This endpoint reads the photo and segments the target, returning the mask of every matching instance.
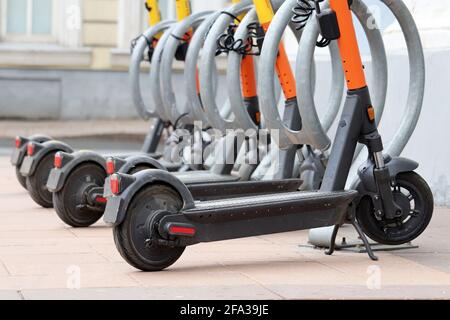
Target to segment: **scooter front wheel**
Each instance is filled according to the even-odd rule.
[[[185,247],[172,247],[161,245],[153,240],[158,236],[152,233],[156,230],[150,230],[149,223],[156,214],[162,210],[168,212],[178,212],[182,207],[182,200],[177,192],[165,185],[152,185],[146,187],[134,196],[127,210],[125,220],[113,230],[115,244],[119,252],[128,263],[138,269],[145,271],[159,271],[168,267],[177,261],[184,251]]]
[[[26,186],[30,196],[37,204],[45,208],[53,208],[52,194],[53,193],[49,192],[46,186],[49,174],[54,165],[54,156],[56,152],[51,152],[43,157],[38,164],[34,173],[30,176],[26,178]]]
[[[88,227],[97,222],[103,215],[104,211],[104,207],[97,206],[89,203],[88,192],[91,188],[103,187],[106,176],[105,170],[99,165],[90,162],[86,162],[79,165],[69,174],[63,188],[59,191],[53,194],[53,200],[56,212],[62,221],[72,227]]]
[[[410,242],[418,237],[427,227],[432,217],[434,206],[433,195],[427,183],[421,176],[414,172],[400,173],[396,178],[392,187],[394,199],[397,205],[401,207],[403,214],[402,216],[393,220],[388,220],[377,217],[370,197],[364,197],[359,204],[356,215],[358,221],[365,234],[373,240],[379,243],[389,245],[400,245]]]

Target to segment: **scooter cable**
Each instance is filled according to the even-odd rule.
[[[247,26],[248,32],[248,36],[246,41],[241,39],[235,40],[234,36],[238,24],[233,23],[228,27],[227,31],[218,38],[217,43],[218,49],[217,47],[216,56],[217,56],[223,53],[228,53],[231,51],[237,52],[241,55],[246,56],[248,55],[259,56],[261,51],[263,39],[264,39],[264,33],[259,23],[255,22],[250,24]],[[226,14],[233,18],[238,22],[241,22],[239,18],[228,12],[220,12]],[[258,48],[256,52],[253,49]]]
[[[314,11],[317,11],[318,14],[320,14],[320,8],[319,3],[324,0],[314,0],[315,7],[311,5],[311,1],[305,0],[297,0],[297,4],[292,10],[293,14],[294,14],[291,20],[297,27],[295,28],[298,30],[303,30]],[[326,37],[321,36],[321,38],[316,42],[316,46],[322,48],[327,47],[331,42],[331,40],[324,38]]]

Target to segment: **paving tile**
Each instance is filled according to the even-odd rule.
[[[54,239],[73,238],[76,236],[69,232],[68,232],[63,229],[59,230],[24,230],[4,231],[0,232],[0,243],[3,243],[4,240],[7,241],[14,238],[23,239],[25,238],[30,239]]]
[[[396,255],[405,259],[414,261],[420,264],[439,270],[448,274],[450,274],[450,254],[446,253],[430,252],[415,252],[413,253],[406,252],[397,254]]]
[[[18,276],[0,277],[0,290],[11,290],[44,289],[66,289],[69,287],[76,287],[69,275],[64,272],[59,272],[58,274],[50,275]],[[132,287],[136,286],[136,282],[125,274],[109,274],[98,273],[94,274],[84,274],[82,275],[80,284],[81,288],[95,288],[102,287],[107,288],[128,287]]]
[[[86,228],[69,228],[68,226],[68,230],[75,236],[79,238],[105,238],[112,239],[112,228],[101,221],[99,221],[93,226]]]
[[[73,246],[69,246],[63,243],[57,243],[54,245],[36,245],[30,246],[16,245],[0,246],[0,256],[6,257],[7,256],[20,256],[24,255],[31,256],[41,255],[70,254],[81,253],[79,254],[88,253],[95,253],[94,249],[90,245],[86,244],[78,244]]]
[[[2,277],[9,276],[10,274],[8,270],[7,271],[6,267],[1,259],[0,260],[0,277]]]
[[[163,272],[153,273],[147,273],[136,271],[129,272],[129,276],[138,282],[142,286],[146,286],[150,287],[157,286],[171,286],[176,287],[181,285],[184,286],[215,286],[238,285],[256,285],[257,283],[237,272],[231,271],[219,265],[213,266],[205,266],[201,264],[191,267],[185,266],[181,263]]]
[[[286,285],[273,285],[267,286],[271,291],[282,296],[286,299],[318,299],[322,300],[363,299],[372,299],[376,300],[383,299],[449,299],[450,297],[450,286],[386,286],[379,289],[370,289],[365,286],[345,285],[336,286],[332,285],[323,286],[319,285],[295,286],[297,285],[284,284]]]
[[[362,256],[355,257],[355,255],[338,253],[333,257],[323,257],[318,260],[323,264],[341,271],[352,276],[356,284],[365,283],[370,275],[375,272],[379,272],[383,285],[387,286],[404,285],[423,285],[427,286],[438,285],[450,285],[450,274],[428,267],[410,260],[406,259],[387,253],[378,253],[379,261],[374,262]]]
[[[18,291],[14,290],[0,290],[0,301],[3,300],[22,300],[22,296],[21,295]]]
[[[155,299],[160,300],[189,300],[193,299],[206,300],[219,300],[269,300],[280,299],[279,296],[262,287],[255,285],[240,285],[236,286],[183,286],[173,287],[157,286],[150,288],[101,288],[74,290],[63,289],[45,290],[25,290],[21,292],[26,300],[34,300],[38,299],[49,300],[61,299],[68,300],[81,299],[122,300],[151,300]]]
[[[50,254],[28,255],[14,255],[2,256],[2,260],[4,264],[9,271],[11,275],[19,275],[23,276],[34,275],[50,275],[57,271],[64,272],[70,266],[79,266],[87,264],[93,264],[107,262],[107,260],[98,254],[94,253],[75,253],[73,254]]]

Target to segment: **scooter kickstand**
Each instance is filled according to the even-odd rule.
[[[335,252],[336,242],[337,235],[340,228],[340,225],[338,224],[334,226],[333,232],[332,234],[331,241],[329,249],[325,251],[326,256],[327,255],[331,255]]]
[[[370,259],[374,261],[378,261],[378,258],[374,253],[366,236],[363,232],[355,218],[351,218],[351,223],[357,232],[360,238],[363,242],[366,249],[368,256],[369,254]]]

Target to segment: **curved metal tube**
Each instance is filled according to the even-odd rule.
[[[140,67],[143,55],[148,46],[147,39],[150,39],[170,27],[175,21],[170,20],[161,22],[147,29],[138,40],[132,52],[129,70],[129,75],[131,92],[134,105],[140,117],[146,120],[154,117],[158,117],[158,114],[153,105],[147,105],[144,100],[141,93],[140,78]]]
[[[260,109],[264,117],[266,127],[271,130],[277,130],[279,134],[279,138],[276,142],[281,149],[285,149],[295,144],[308,144],[309,140],[304,130],[297,131],[287,127],[282,120],[279,112],[277,108],[278,102],[275,95],[273,80],[273,76],[275,73],[275,62],[277,57],[279,44],[281,40],[286,27],[289,23],[292,16],[293,1],[289,0],[283,3],[277,12],[268,29],[265,38],[263,48],[258,66],[259,75],[258,84],[258,90]]]
[[[224,119],[220,113],[216,100],[216,91],[213,87],[214,80],[212,71],[216,64],[215,61],[217,46],[217,40],[219,37],[233,20],[231,16],[223,14],[225,15],[220,15],[210,29],[204,43],[199,66],[199,80],[201,89],[200,93],[202,104],[211,125],[224,133],[228,129],[232,129],[237,128],[238,124],[234,115],[230,117],[232,119]],[[243,12],[244,7],[242,9]]]
[[[331,143],[327,135],[327,133],[333,123],[342,100],[342,96],[344,84],[344,79],[342,75],[342,65],[340,61],[340,55],[336,42],[330,43],[330,49],[332,57],[332,67],[333,71],[332,84],[339,83],[339,86],[335,86],[336,93],[332,92],[329,101],[329,111],[321,121],[322,127],[318,126],[319,120],[315,107],[314,96],[310,94],[309,82],[305,80],[310,72],[309,62],[313,57],[315,49],[315,42],[319,35],[319,29],[315,14],[305,28],[304,34],[300,43],[297,59],[297,66],[296,73],[299,80],[297,83],[298,103],[304,123],[305,128],[312,142],[314,146],[323,145],[327,140]],[[387,86],[387,62],[383,39],[381,34],[378,28],[370,28],[365,22],[373,19],[372,15],[365,4],[359,0],[355,0],[352,5],[352,10],[360,22],[363,28],[369,43],[373,67],[371,92],[372,90],[372,100],[377,112],[377,124],[380,120],[385,106]],[[333,104],[339,104],[338,109],[333,109]],[[322,7],[327,8],[329,3],[324,3]]]
[[[160,65],[160,71],[161,93],[163,105],[170,120],[174,123],[182,115],[187,112],[189,117],[193,117],[188,110],[179,110],[175,96],[172,83],[172,65],[175,58],[176,51],[179,45],[180,41],[179,39],[183,37],[190,28],[195,28],[207,17],[214,13],[213,11],[206,11],[193,14],[176,24],[172,30],[171,28],[170,36],[166,41]]]
[[[169,121],[171,120],[163,105],[163,100],[161,94],[160,71],[160,66],[162,58],[165,45],[167,41],[171,36],[173,30],[175,29],[176,25],[174,24],[167,30],[159,40],[154,50],[151,66],[150,77],[150,81],[152,84],[151,88],[150,88],[155,105],[155,109],[159,116],[163,121]]]
[[[206,18],[196,31],[191,40],[185,61],[184,78],[188,107],[196,120],[201,121],[204,125],[204,127],[208,127],[209,121],[203,109],[202,104],[197,88],[197,83],[196,79],[197,75],[197,68],[200,52],[203,46],[204,40],[210,28],[221,13],[216,11],[215,13]]]
[[[252,129],[257,130],[257,126],[251,118],[245,106],[241,82],[241,70],[240,66],[242,61],[242,55],[233,51],[228,52],[227,69],[227,76],[228,94],[235,118],[236,122],[238,122],[241,128],[245,130],[248,129]],[[234,39],[236,40],[240,39],[245,40],[248,33],[247,26],[257,20],[256,10],[252,8],[245,16],[240,23],[234,34]]]
[[[205,20],[195,33],[190,45],[190,46],[186,60],[185,69],[185,78],[187,94],[191,105],[192,111],[196,118],[206,122],[212,125],[206,108],[204,109],[202,101],[198,95],[196,85],[196,83],[192,81],[196,76],[197,68],[200,52],[205,42],[205,40],[209,35],[214,24],[216,24],[218,18],[226,12],[236,16],[248,10],[252,3],[252,0],[246,0],[239,3],[235,4],[220,12],[216,12]],[[219,112],[221,118],[224,113],[229,113],[228,110],[223,109],[230,109],[230,103],[226,102],[224,107]],[[216,88],[210,88],[209,83],[207,88],[202,87],[201,90],[207,90],[211,89],[214,93]],[[216,67],[214,61],[212,67],[214,71]],[[223,33],[226,28],[225,26],[220,33]]]
[[[227,69],[227,76],[228,94],[233,113],[234,113],[236,121],[242,129],[250,129],[257,130],[258,126],[254,123],[249,114],[244,103],[244,97],[242,92],[241,75],[241,69],[242,55],[233,51],[228,52]],[[246,40],[248,33],[247,27],[252,23],[258,21],[255,9],[251,9],[245,16],[239,25],[235,32],[234,37],[235,40]],[[280,86],[277,86],[276,96],[279,97],[281,91]]]

